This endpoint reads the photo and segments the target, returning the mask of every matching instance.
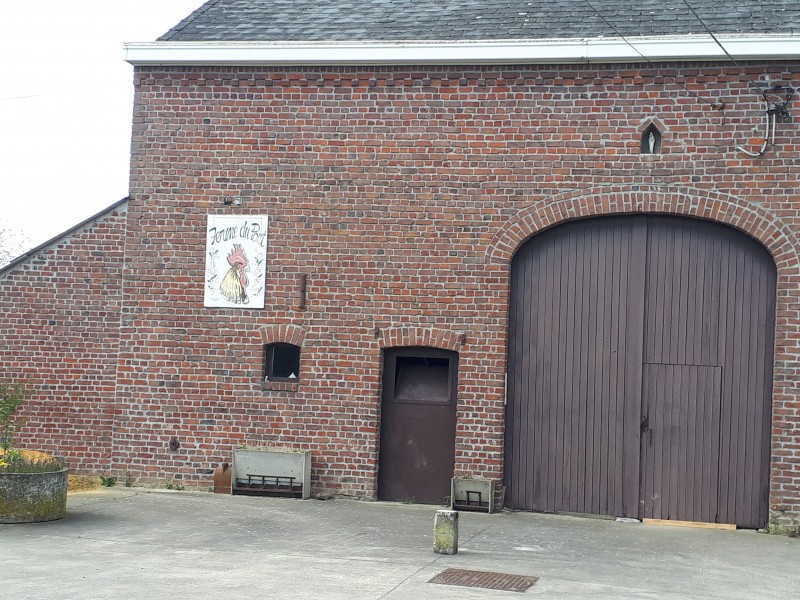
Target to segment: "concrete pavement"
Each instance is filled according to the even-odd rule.
[[[155,599],[159,598],[376,600],[521,598],[729,599],[800,599],[800,540],[748,531],[723,531],[622,523],[609,520],[510,512],[496,514],[460,513],[459,554],[452,556],[433,554],[433,516],[437,507],[405,504],[263,498],[112,487],[98,492],[70,494],[67,519],[49,523],[0,526],[0,599]],[[542,579],[524,593],[432,584],[427,581],[448,567],[536,576]]]

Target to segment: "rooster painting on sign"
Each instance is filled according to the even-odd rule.
[[[227,299],[238,304],[247,304],[249,300],[245,289],[248,283],[247,276],[247,268],[248,260],[241,245],[235,243],[232,250],[227,256],[227,260],[231,267],[223,279],[220,288],[223,295]]]

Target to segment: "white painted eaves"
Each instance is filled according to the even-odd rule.
[[[729,60],[722,49],[708,35],[627,38],[629,43],[619,38],[600,38],[463,42],[441,41],[375,42],[226,42],[222,41],[184,42],[165,41],[125,44],[125,60],[134,65],[188,66],[193,65],[336,65],[359,64],[367,65],[418,64],[569,64],[623,62],[646,62],[643,56],[652,61],[686,61]],[[800,58],[800,34],[794,35],[730,35],[717,37],[727,52],[737,60],[795,60]]]

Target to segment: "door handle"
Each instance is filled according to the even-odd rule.
[[[647,443],[652,446],[653,440],[653,429],[649,425],[649,415],[644,415],[641,421],[640,426],[641,437],[647,436]]]

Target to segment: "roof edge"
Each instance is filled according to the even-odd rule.
[[[168,66],[217,65],[240,66],[260,65],[433,64],[569,64],[623,62],[727,60],[725,51],[708,35],[687,35],[626,38],[617,37],[527,40],[495,40],[460,42],[448,41],[351,41],[347,42],[237,41],[161,41],[124,44],[126,61],[136,66]],[[738,60],[800,59],[800,34],[719,35],[717,36],[727,53]]]
[[[0,269],[0,278],[15,267],[24,262],[29,258],[52,245],[59,242],[64,238],[74,233],[85,226],[118,208],[129,201],[130,197],[125,197],[72,227],[29,250],[22,254]]]

